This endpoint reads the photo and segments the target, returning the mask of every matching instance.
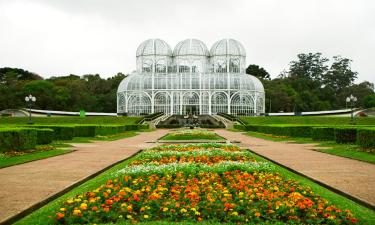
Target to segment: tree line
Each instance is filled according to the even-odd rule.
[[[351,64],[352,60],[338,56],[334,56],[332,61],[325,57],[320,53],[309,53],[307,54],[298,54],[297,59],[290,62],[288,69],[280,73],[275,79],[271,79],[270,74],[263,68],[257,65],[249,65],[246,70],[246,73],[251,74],[259,78],[262,82],[264,86],[266,95],[266,112],[292,112],[315,111],[341,109],[346,108],[346,98],[352,94],[357,97],[358,101],[356,107],[370,108],[375,106],[374,84],[367,81],[357,84],[353,83],[357,78],[358,73],[351,69]]]
[[[355,95],[358,100],[357,107],[375,107],[374,84],[367,81],[357,84],[353,84],[359,74],[351,69],[351,60],[340,56],[334,56],[332,62],[327,58],[323,57],[321,53],[297,54],[297,59],[290,62],[289,67],[273,79],[265,69],[258,65],[249,65],[245,72],[259,78],[265,87],[266,97],[266,112],[289,112],[312,111],[341,109],[346,107],[345,98],[351,94]],[[24,99],[26,95],[31,94],[38,98],[33,108],[50,110],[73,111],[85,110],[95,112],[116,112],[116,92],[119,84],[126,76],[123,72],[106,79],[101,78],[99,74],[89,74],[81,76],[73,75],[54,77],[44,79],[38,75],[22,69],[5,67],[0,69],[0,110],[21,108],[26,106]]]

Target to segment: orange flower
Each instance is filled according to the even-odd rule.
[[[260,215],[260,212],[256,212],[254,215],[257,217],[260,217],[261,213]]]
[[[56,213],[56,219],[58,220],[62,220],[60,219],[64,218],[65,215],[62,213],[58,213],[60,212]]]

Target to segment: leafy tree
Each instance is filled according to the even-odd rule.
[[[345,58],[340,57],[342,56],[335,56],[333,57],[334,61],[331,66],[327,73],[323,74],[323,83],[327,86],[331,88],[337,93],[341,91],[342,89],[351,85],[352,85],[356,78],[358,73],[351,70],[351,65],[352,60]]]
[[[247,67],[246,72],[246,74],[249,74],[254,76],[262,80],[270,80],[270,74],[263,68],[258,65],[252,64],[251,64]]]
[[[375,107],[375,94],[370,94],[372,95],[365,96],[364,99],[364,106],[367,108],[371,108]]]

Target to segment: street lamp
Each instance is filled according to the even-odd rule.
[[[346,98],[346,103],[350,105],[351,113],[351,120],[352,124],[354,122],[353,107],[355,104],[356,101],[357,103],[357,98],[351,94],[350,96]]]
[[[32,124],[31,115],[31,109],[34,102],[36,102],[36,97],[35,97],[30,94],[30,95],[25,97],[25,100],[29,107],[29,122],[27,123]]]

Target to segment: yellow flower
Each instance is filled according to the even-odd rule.
[[[107,189],[106,191],[109,195],[111,193],[111,189]]]
[[[235,211],[231,213],[231,215],[236,216],[238,216],[238,212]]]
[[[148,215],[144,215],[144,218],[147,219],[150,217]]]
[[[195,215],[200,215],[200,212],[196,211],[195,210]]]
[[[79,209],[75,209],[73,212],[73,215],[78,216],[82,215],[81,214],[81,211]]]
[[[163,208],[163,212],[165,212],[169,210],[167,209],[169,208],[165,207]]]
[[[65,212],[66,210],[66,208],[60,208],[60,211]]]
[[[85,210],[87,209],[87,204],[85,203],[83,203],[80,205],[80,209]]]
[[[132,219],[132,216],[131,215],[127,215],[128,220],[129,219]]]
[[[277,191],[280,189],[276,186],[274,186],[274,190]]]
[[[75,202],[79,202],[83,201],[79,198],[74,199]]]
[[[183,208],[179,211],[182,213],[186,213],[187,211],[187,210]]]
[[[67,202],[69,204],[73,204],[74,200],[73,202],[73,199],[68,199]]]
[[[192,211],[196,211],[196,209],[195,208],[191,208]]]

